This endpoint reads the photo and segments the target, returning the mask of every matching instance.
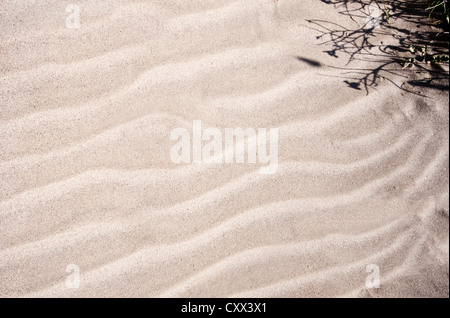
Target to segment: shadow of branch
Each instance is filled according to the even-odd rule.
[[[400,89],[409,93],[423,95],[414,88],[428,88],[444,90],[449,90],[448,70],[437,63],[437,56],[442,63],[441,56],[448,56],[442,64],[448,66],[449,37],[447,32],[435,27],[435,22],[430,19],[426,9],[428,5],[428,0],[417,1],[409,0],[398,1],[378,0],[320,0],[325,3],[334,5],[342,15],[348,16],[357,26],[354,30],[334,22],[323,20],[308,20],[308,27],[320,33],[317,38],[326,49],[324,52],[335,58],[347,58],[346,66],[338,69],[342,71],[341,77],[345,78],[345,82],[350,88],[360,90],[364,88],[367,93],[378,85],[379,80],[383,79],[389,81]],[[374,66],[367,68],[351,68],[352,62],[362,61]],[[404,78],[403,83],[399,84],[395,82],[394,77]],[[410,78],[411,71],[420,78]],[[413,24],[414,30],[404,27]],[[378,39],[388,39],[386,44]],[[377,13],[370,12],[374,9]]]

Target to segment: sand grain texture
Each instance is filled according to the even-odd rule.
[[[346,26],[356,23],[323,1],[255,0],[75,1],[81,7],[81,29],[68,29],[65,25],[67,1],[24,1],[0,0],[0,221],[0,296],[5,297],[242,297],[448,297],[449,218],[448,90],[431,98],[405,93],[387,81],[368,93],[347,87],[337,67],[345,66],[346,60],[327,55],[317,40],[318,32],[308,26],[307,20],[323,19]],[[279,128],[279,169],[275,175],[260,175],[258,165],[174,165],[170,159],[170,132],[179,126],[192,130],[192,120],[201,120],[204,127]],[[378,264],[381,276],[381,289],[366,289],[366,265]],[[68,289],[65,284],[68,264],[76,264],[81,270],[80,289]]]

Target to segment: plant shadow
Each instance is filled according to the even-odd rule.
[[[348,28],[336,23],[324,20],[308,20],[308,27],[321,33],[317,38],[327,48],[323,52],[334,58],[343,58],[347,59],[345,67],[332,67],[341,70],[340,77],[345,78],[345,82],[351,89],[368,91],[376,88],[380,80],[387,80],[402,90],[414,94],[423,95],[419,90],[426,88],[445,90],[449,90],[448,56],[449,46],[449,36],[448,31],[436,27],[436,21],[430,18],[426,10],[430,1],[422,0],[404,0],[400,1],[384,0],[320,0],[325,3],[332,5],[339,10],[340,14],[347,16],[358,27]],[[359,61],[371,67],[357,67]],[[398,78],[402,79],[399,84]],[[443,57],[448,59],[442,61]]]

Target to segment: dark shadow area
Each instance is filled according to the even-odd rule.
[[[332,57],[346,60],[346,66],[339,69],[349,88],[358,90],[365,89],[368,94],[370,88],[375,88],[381,79],[387,80],[402,90],[420,95],[419,88],[427,88],[449,90],[448,62],[449,42],[448,25],[439,27],[435,18],[429,18],[430,12],[425,10],[430,6],[430,1],[424,0],[404,0],[400,1],[384,0],[320,0],[327,4],[334,5],[340,14],[347,16],[358,27],[350,28],[325,20],[308,20],[308,27],[322,33],[317,38],[325,48],[324,52]],[[362,64],[372,66],[364,68],[353,67],[358,61]],[[398,78],[405,79],[399,83]],[[383,43],[380,39],[386,39]]]
[[[298,60],[307,64],[313,67],[320,67],[323,65],[320,62],[310,59],[305,58],[298,56],[297,59]]]

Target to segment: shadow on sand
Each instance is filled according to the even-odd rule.
[[[449,90],[448,60],[439,64],[435,60],[448,55],[449,47],[449,37],[448,30],[436,27],[436,20],[429,19],[429,14],[426,10],[430,1],[410,0],[395,1],[381,0],[320,0],[333,6],[359,26],[353,29],[325,20],[308,20],[308,27],[321,33],[317,38],[325,48],[324,52],[333,57],[348,59],[345,67],[339,68],[346,84],[352,89],[369,91],[377,86],[381,79],[387,80],[402,90],[412,93],[422,95],[419,88],[431,88],[443,90]],[[358,61],[368,62],[371,67],[367,68],[353,67]],[[404,81],[398,82],[399,76]],[[387,40],[379,42],[381,38]],[[405,25],[411,28],[406,30]]]

